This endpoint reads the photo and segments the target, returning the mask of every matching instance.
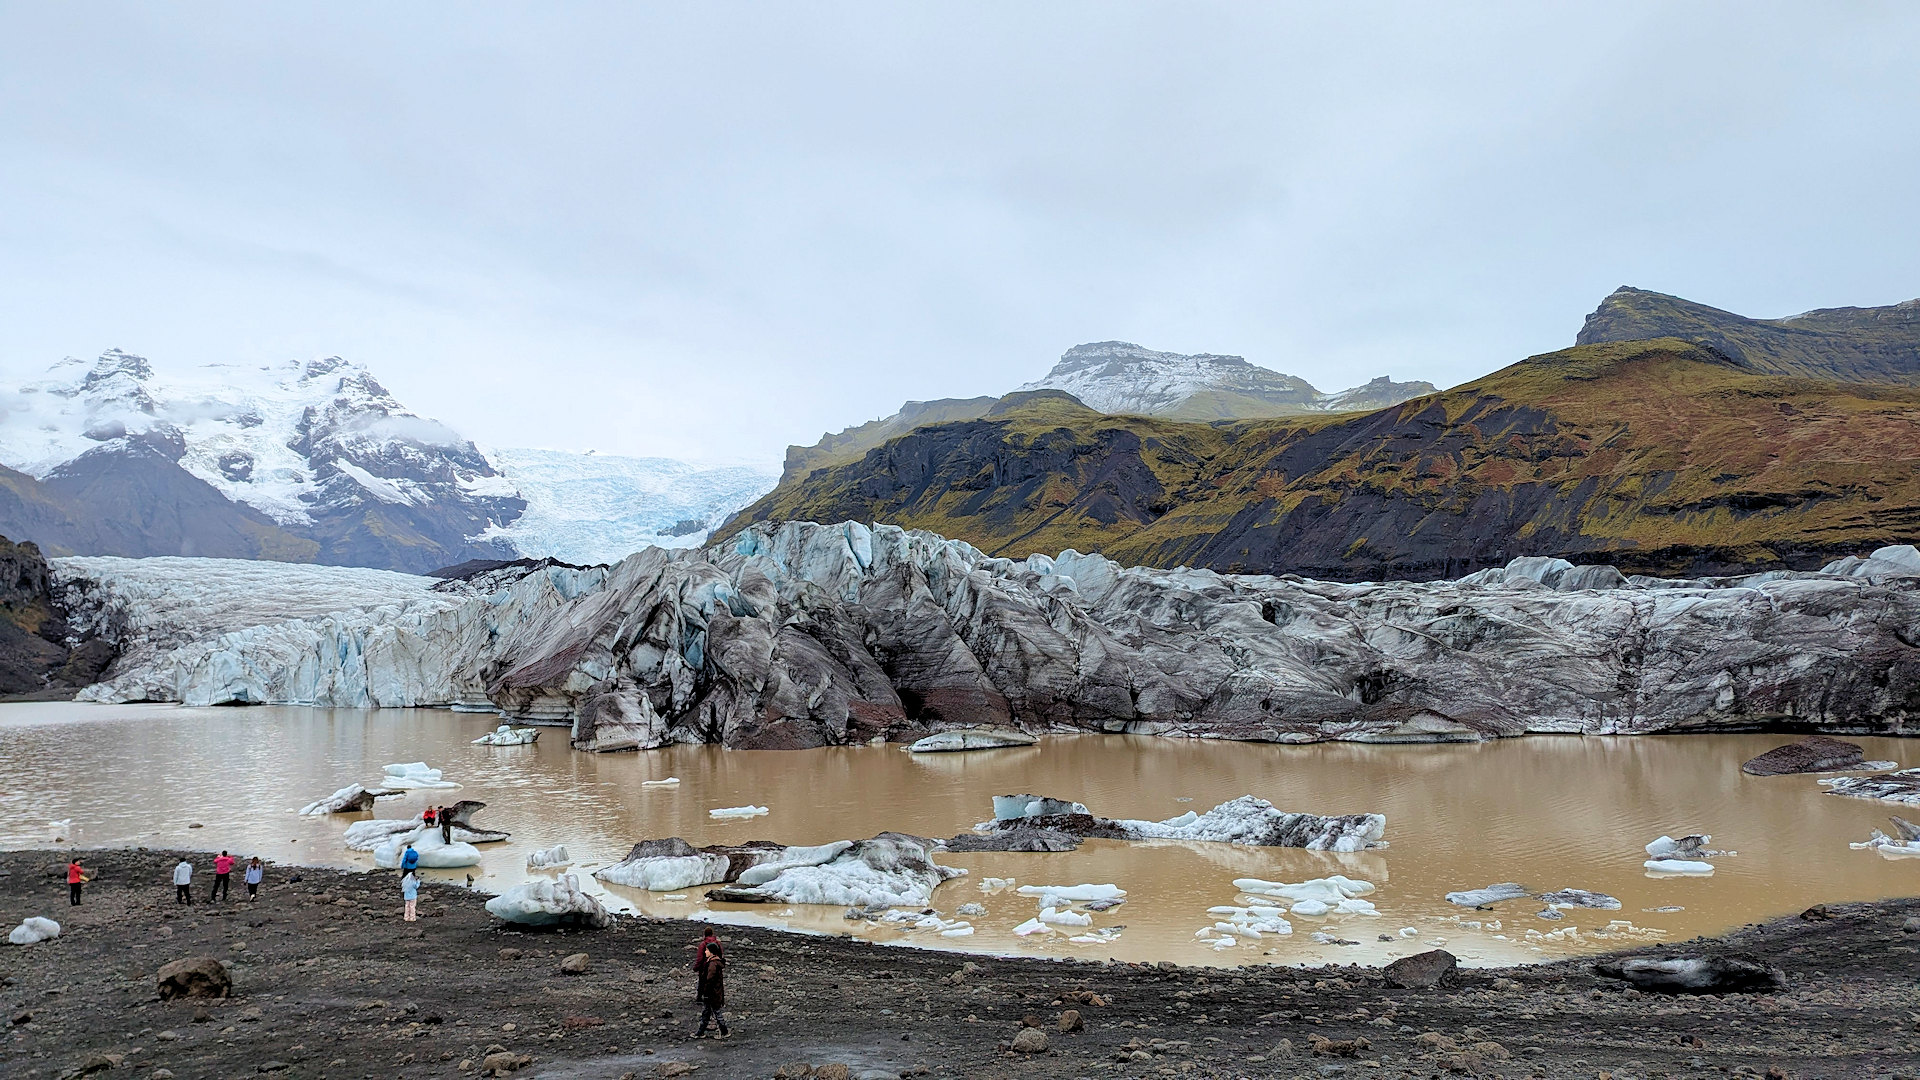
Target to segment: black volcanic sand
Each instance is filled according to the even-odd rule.
[[[477,1076],[489,1051],[531,1056],[515,1077],[673,1076],[763,1078],[808,1062],[817,1076],[906,1075],[1033,1080],[1086,1077],[1696,1077],[1738,1075],[1841,1078],[1920,1075],[1920,934],[1902,931],[1920,899],[1848,905],[1641,954],[1690,955],[1732,949],[1779,964],[1791,980],[1787,993],[1694,998],[1652,996],[1591,975],[1588,961],[1465,971],[1442,990],[1389,990],[1376,969],[1354,967],[1218,969],[974,957],[753,929],[727,929],[732,1040],[694,1042],[689,923],[626,918],[609,930],[509,930],[483,912],[484,896],[437,883],[423,889],[420,922],[404,924],[395,875],[273,866],[259,901],[175,906],[168,873],[178,854],[109,849],[84,855],[96,879],[79,909],[66,905],[63,851],[0,852],[0,914],[9,929],[29,914],[61,921],[62,937],[30,948],[0,944],[0,1076],[69,1076],[90,1065],[102,1076],[426,1077]],[[236,992],[229,1000],[159,1001],[154,973],[166,961],[211,953],[229,965]],[[1046,1051],[1019,1055],[1006,1048],[1028,1017],[1047,1032]],[[1369,1041],[1357,1057],[1314,1054],[1313,1037]],[[560,959],[580,951],[592,958],[586,974],[562,975]],[[1067,1006],[1080,1011],[1086,1030],[1061,1034],[1056,1023]],[[204,896],[210,859],[195,855]]]

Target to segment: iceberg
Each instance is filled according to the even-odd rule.
[[[1019,886],[1015,891],[1020,895],[1038,897],[1042,906],[1059,906],[1067,903],[1100,901],[1124,898],[1128,892],[1112,884],[1083,884],[1070,886],[1042,885]]]
[[[439,828],[422,823],[410,831],[391,835],[373,849],[375,865],[384,868],[397,868],[406,849],[411,846],[419,856],[418,866],[433,869],[447,869],[477,865],[481,860],[481,854],[472,844],[461,841],[444,842]]]
[[[56,921],[42,917],[28,917],[9,933],[8,940],[13,945],[31,945],[55,938],[61,933],[61,927]]]
[[[677,787],[682,781],[676,777],[670,777],[665,779],[641,781],[641,788],[654,788]]]
[[[709,892],[709,901],[740,903],[777,903],[870,907],[927,907],[935,886],[966,873],[962,870],[941,866],[933,862],[934,841],[889,831],[866,840],[854,841],[823,862],[811,865],[786,864],[775,876],[756,885],[717,889]],[[836,845],[811,850],[821,852]]]
[[[433,789],[456,788],[460,785],[442,779],[442,770],[427,766],[425,761],[384,765],[383,783],[393,789]]]
[[[1912,805],[1920,805],[1920,767],[1872,776],[1850,776],[1820,782],[1828,787],[1828,793],[1847,797],[1873,799]]]
[[[1280,897],[1292,901],[1289,912],[1302,916],[1315,917],[1330,914],[1378,915],[1373,903],[1357,898],[1376,891],[1374,883],[1337,875],[1295,883],[1284,883],[1251,878],[1235,879],[1232,883],[1237,890],[1248,895]]]
[[[527,745],[534,743],[538,736],[538,729],[531,727],[514,728],[507,724],[501,724],[496,730],[471,741],[476,745],[507,746]]]
[[[566,865],[572,861],[564,844],[551,847],[533,851],[528,854],[526,864],[528,871],[534,871],[551,869]]]
[[[1889,819],[1897,835],[1891,836],[1879,830],[1873,830],[1869,839],[1862,843],[1851,843],[1849,848],[1875,850],[1886,856],[1920,855],[1920,825],[1898,816],[1893,816]]]
[[[656,892],[671,893],[698,886],[726,882],[735,872],[735,860],[726,848],[697,849],[683,839],[675,838],[644,841],[636,845],[620,863],[596,871],[593,876],[609,883]],[[742,865],[749,865],[754,856],[743,856]],[[769,855],[779,849],[770,844],[766,849]]]
[[[1020,924],[1013,929],[1013,933],[1017,936],[1029,936],[1034,934],[1051,932],[1051,928],[1044,922],[1036,917]]]
[[[484,908],[491,914],[505,921],[523,925],[544,926],[567,922],[601,929],[611,924],[611,916],[595,898],[582,891],[575,875],[569,873],[552,880],[538,880],[522,883],[487,901]]]
[[[425,823],[419,818],[402,819],[369,819],[351,823],[342,837],[348,849],[359,851],[373,851],[396,836],[426,828]],[[454,841],[470,844],[499,842],[508,839],[510,834],[503,831],[481,829],[472,824],[470,817],[488,804],[475,800],[462,800],[445,809],[452,823],[448,833]],[[436,827],[431,830],[438,838],[440,830]]]
[[[1733,854],[1729,852],[1708,849],[1704,845],[1711,841],[1711,836],[1704,834],[1690,834],[1677,838],[1663,835],[1645,846],[1646,855],[1652,859],[1693,859]]]
[[[742,819],[766,815],[771,811],[766,807],[748,805],[750,806],[713,809],[709,810],[709,816],[718,819]]]
[[[1247,795],[1221,804],[1203,814],[1191,812],[1163,821],[1103,818],[1091,815],[1083,804],[1032,795],[994,796],[994,821],[984,826],[996,830],[1038,827],[1086,837],[1135,840],[1158,839],[1225,843],[1258,846],[1278,846],[1347,852],[1384,847],[1385,816],[1376,814],[1329,816],[1279,811],[1268,801]]]
[[[352,784],[337,790],[327,797],[308,804],[299,811],[300,815],[311,816],[371,811],[376,799],[403,795],[401,791],[382,789],[368,789],[358,784]]]
[[[1572,888],[1564,888],[1554,892],[1538,894],[1534,898],[1555,908],[1570,907],[1606,910],[1616,910],[1622,907],[1621,901],[1607,894]]]
[[[1707,876],[1715,872],[1714,864],[1705,861],[1668,858],[1646,860],[1642,866],[1652,874],[1669,875]]]
[[[1092,920],[1090,915],[1070,910],[1063,910],[1050,906],[1042,909],[1036,917],[1041,922],[1053,925],[1086,927],[1091,925]]]

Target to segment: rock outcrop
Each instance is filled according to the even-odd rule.
[[[992,559],[966,544],[884,525],[758,524],[704,551],[646,550],[610,568],[545,567],[484,595],[443,593],[193,638],[185,603],[167,640],[83,695],[91,700],[491,706],[517,717],[571,722],[574,746],[604,750],[697,741],[758,748],[814,747],[985,725],[1292,742],[1473,740],[1535,732],[1619,734],[1794,726],[1838,731],[1903,732],[1920,708],[1920,579],[1791,572],[1696,580],[1611,577],[1549,560],[1525,560],[1475,580],[1341,584],[1297,578],[1124,567],[1097,555]],[[199,575],[232,575],[237,568],[217,560],[173,560],[172,589],[192,591]],[[1569,570],[1604,579],[1613,587],[1572,587]]]
[[[75,628],[70,622],[64,598],[54,584],[53,573],[37,545],[29,542],[17,543],[0,536],[0,699],[64,699],[98,679],[116,657],[114,643],[85,628]]]
[[[1767,776],[1810,773],[1858,769],[1866,764],[1860,744],[1813,734],[1795,743],[1777,747],[1742,764],[1743,773],[1758,776]]]

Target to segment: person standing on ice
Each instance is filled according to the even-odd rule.
[[[225,898],[230,900],[230,876],[235,860],[225,849],[214,860],[214,878],[208,902]]]
[[[71,858],[67,868],[67,882],[69,886],[70,900],[70,906],[79,906],[82,901],[82,884],[90,880],[85,874],[76,854]]]
[[[261,859],[257,856],[253,856],[244,872],[243,880],[246,887],[247,899],[250,903],[256,900],[258,889],[264,878],[264,869]]]
[[[453,822],[448,808],[443,806],[439,808],[437,816],[443,844],[451,844],[451,829]]]
[[[419,884],[419,879],[416,873],[409,869],[403,876],[401,880],[402,897],[404,902],[403,921],[410,922],[417,921],[416,908]]]
[[[711,927],[707,927],[698,946],[694,967],[697,978],[696,1001],[704,1008],[698,1027],[691,1038],[704,1038],[710,1022],[717,1022],[719,1039],[729,1038],[730,1032],[723,1012],[725,1003],[724,982],[725,957],[717,934]]]
[[[191,905],[191,884],[193,869],[190,861],[183,859],[175,867],[173,873],[173,882],[176,887],[176,903]]]

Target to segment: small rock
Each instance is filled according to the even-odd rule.
[[[688,1062],[680,1061],[662,1062],[658,1067],[657,1074],[661,1077],[677,1077],[686,1075],[694,1071],[696,1067]]]
[[[1048,1041],[1046,1035],[1037,1028],[1023,1028],[1012,1040],[1011,1047],[1014,1051],[1022,1053],[1036,1053],[1043,1052],[1047,1049]]]
[[[155,1037],[159,1041],[168,1042],[180,1040],[181,1036],[175,1031],[169,1029],[158,1032]]]
[[[33,1014],[27,1010],[21,1010],[12,1015],[11,1023],[15,1025],[22,1025],[31,1022],[33,1018]]]
[[[1906,919],[1902,925],[1903,932],[1911,934],[1914,933],[1920,933],[1920,916],[1911,916]]]
[[[824,1063],[815,1067],[812,1076],[816,1080],[851,1080],[852,1074],[851,1067],[843,1063]]]
[[[1389,986],[1406,989],[1422,989],[1434,987],[1454,974],[1457,967],[1457,957],[1443,949],[1434,949],[1389,963],[1381,972]]]
[[[1066,1009],[1060,1015],[1057,1022],[1057,1029],[1063,1033],[1081,1031],[1085,1028],[1080,1012],[1074,1009]]]
[[[1836,915],[1827,905],[1817,904],[1803,911],[1799,916],[1802,920],[1811,921],[1821,921],[1833,919]]]
[[[196,1023],[205,1023],[213,1021],[212,1013],[203,1007],[195,1010],[192,1021]]]
[[[774,1073],[775,1080],[801,1080],[812,1075],[812,1066],[805,1062],[791,1062],[783,1064],[776,1069]]]
[[[1502,1044],[1492,1041],[1481,1041],[1473,1044],[1469,1049],[1473,1053],[1487,1059],[1504,1061],[1510,1059],[1510,1054]]]
[[[560,963],[560,970],[563,974],[574,975],[586,974],[589,967],[589,955],[583,952],[568,955]]]
[[[507,961],[518,960],[524,955],[521,949],[508,947],[499,950],[498,955],[501,960]]]
[[[1307,1037],[1312,1051],[1316,1056],[1353,1057],[1370,1048],[1370,1042],[1363,1037],[1350,1040],[1333,1040],[1317,1034],[1310,1033]]]
[[[210,956],[197,956],[174,961],[162,967],[157,974],[159,996],[164,1000],[180,997],[229,997],[232,991],[232,980],[225,967],[219,960]]]
[[[115,1054],[94,1054],[85,1060],[74,1075],[87,1075],[98,1072],[107,1071],[118,1067],[124,1060],[124,1056]]]
[[[490,1052],[481,1060],[480,1065],[483,1074],[493,1076],[507,1075],[531,1063],[531,1057],[502,1050]]]
[[[1520,985],[1517,981],[1504,977],[1495,979],[1492,984],[1492,989],[1498,992],[1512,992],[1520,989]]]
[[[256,1071],[262,1073],[267,1073],[283,1071],[291,1067],[289,1063],[277,1060],[269,1060],[256,1066]]]
[[[150,1075],[150,1080],[174,1080],[175,1075],[172,1070],[163,1067],[154,1070]]]

